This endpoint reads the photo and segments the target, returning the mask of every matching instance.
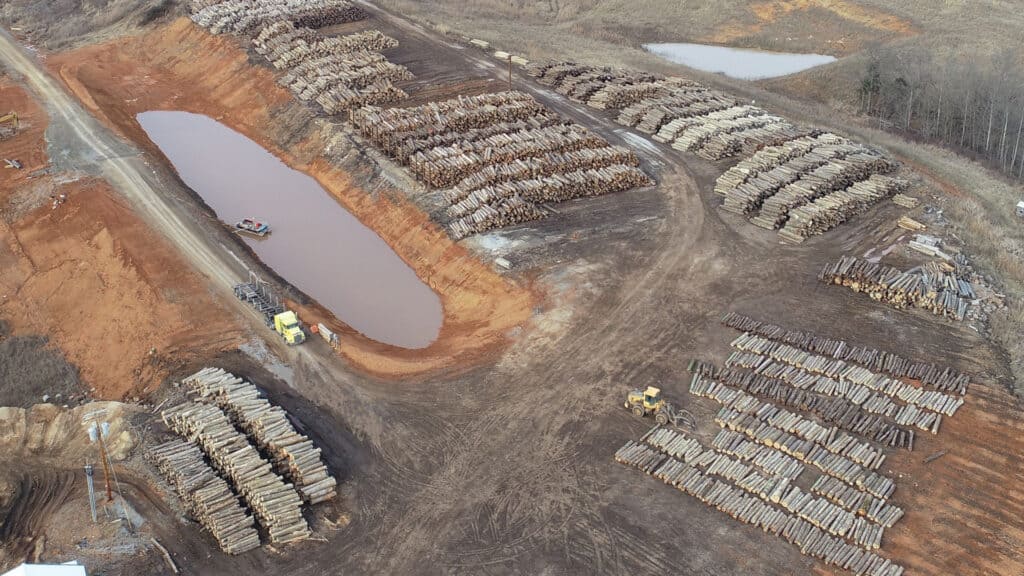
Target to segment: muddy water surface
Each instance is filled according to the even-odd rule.
[[[664,44],[645,44],[644,48],[650,52],[670,61],[708,72],[721,73],[734,78],[748,80],[756,80],[788,75],[836,60],[833,56],[813,54],[785,53],[687,43],[668,43]]]
[[[339,319],[372,339],[407,348],[426,348],[437,336],[443,320],[440,299],[378,235],[361,223],[324,190],[315,179],[290,168],[253,141],[206,116],[183,112],[157,111],[139,114],[137,119],[150,138],[169,159],[184,182],[204,199],[221,220],[232,225],[246,216],[268,221],[273,232],[264,239],[244,238],[261,260],[285,279],[332,311]]]

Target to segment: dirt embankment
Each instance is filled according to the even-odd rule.
[[[385,186],[367,169],[358,173],[345,173],[322,157],[323,143],[310,115],[292,102],[291,95],[277,85],[271,70],[253,64],[237,40],[207,34],[186,19],[179,19],[142,37],[131,37],[51,57],[47,63],[91,110],[123,134],[156,153],[135,119],[136,114],[151,110],[180,110],[208,115],[260,143],[291,166],[315,177],[336,199],[365,224],[377,232],[414,271],[441,296],[445,321],[437,341],[423,350],[406,350],[374,342],[345,326],[316,304],[297,307],[306,322],[324,321],[342,334],[341,353],[362,369],[381,376],[400,376],[454,368],[487,356],[504,345],[509,331],[529,320],[537,296],[529,289],[510,283],[455,243],[422,211]]]
[[[44,335],[79,369],[83,382],[98,398],[115,399],[146,392],[182,363],[198,355],[212,355],[241,343],[240,331],[231,314],[211,297],[201,280],[161,237],[149,230],[103,181],[75,174],[46,174],[45,112],[20,87],[1,85],[0,98],[19,113],[23,128],[12,138],[0,143],[0,157],[20,160],[25,169],[0,171],[0,296],[0,316],[9,322],[14,337]],[[33,397],[9,403],[23,404],[41,393],[69,392],[58,382],[52,382],[53,388],[25,391]],[[32,365],[17,369],[33,373]],[[67,200],[53,207],[62,194]]]

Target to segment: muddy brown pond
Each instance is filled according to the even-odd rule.
[[[264,238],[242,237],[263,262],[282,277],[326,307],[342,321],[372,339],[404,348],[424,348],[436,339],[443,320],[440,299],[385,242],[338,203],[312,177],[292,169],[256,143],[207,116],[175,111],[152,111],[136,116],[144,131],[170,161],[183,181],[205,201],[221,220],[232,225],[246,217],[254,217],[270,224],[272,232]]]

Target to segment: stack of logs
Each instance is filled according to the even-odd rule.
[[[175,439],[150,449],[146,454],[174,489],[185,506],[187,512],[209,531],[224,552],[230,554],[239,554],[259,547],[260,541],[252,517],[246,514],[245,510],[229,486],[206,462],[200,449],[195,443],[180,439]]]
[[[810,424],[784,422],[792,427],[792,432],[761,420],[757,414],[732,409],[732,405],[737,402],[752,406],[762,405],[743,392],[700,375],[694,375],[690,387],[691,394],[712,399],[724,406],[714,418],[720,426],[746,435],[754,441],[779,450],[830,475],[880,498],[888,498],[896,488],[892,479],[872,471],[844,455],[833,452],[817,441],[801,435],[806,434]]]
[[[780,238],[792,243],[799,243],[808,237],[824,233],[845,222],[854,216],[864,212],[873,205],[907,188],[909,183],[902,179],[874,174],[867,179],[855,183],[851,186],[825,195],[790,211],[785,225],[778,233]]]
[[[855,183],[867,179],[872,175],[892,171],[897,167],[894,163],[883,157],[868,153],[856,153],[841,159],[835,159],[801,176],[795,181],[785,186],[764,200],[759,214],[750,220],[753,224],[771,230],[776,230],[787,221],[792,210],[836,190],[850,187]]]
[[[795,380],[785,380],[760,371],[750,372],[728,368],[719,369],[711,365],[703,365],[698,373],[717,381],[779,404],[814,414],[824,422],[884,445],[900,448],[912,448],[915,432],[901,425],[892,423],[885,412],[894,411],[898,407],[885,396],[868,390],[869,397],[860,404],[840,392],[840,387],[834,387],[828,392],[821,392],[803,387],[805,383]],[[727,366],[739,366],[732,355]],[[814,376],[815,380],[832,380],[822,376]],[[867,389],[859,386],[847,386],[848,391],[856,388]]]
[[[254,385],[219,368],[207,367],[181,381],[192,392],[205,400],[214,402],[229,415],[235,425],[248,434],[262,451],[272,459],[277,471],[294,484],[305,502],[312,505],[329,500],[335,496],[336,481],[330,474],[320,457],[320,451],[309,438],[297,432],[282,408],[272,405],[260,393]]]
[[[225,0],[214,4],[201,0],[192,2],[192,20],[214,34],[229,33],[251,35],[267,24],[278,20],[289,20],[302,27],[319,28],[366,19],[367,13],[348,0]]]
[[[527,94],[519,92],[503,92],[436,102],[416,107],[383,109],[368,106],[353,113],[353,120],[364,136],[394,159],[408,166],[417,179],[433,188],[444,188],[440,195],[449,205],[445,213],[449,234],[456,239],[495,228],[543,218],[548,214],[541,206],[577,198],[607,194],[652,185],[652,180],[638,168],[640,161],[634,153],[624,148],[611,146],[604,139],[581,126],[564,121]]]
[[[318,103],[327,114],[333,115],[359,106],[395,102],[408,96],[393,83],[412,78],[411,73],[405,67],[390,62],[378,51],[398,45],[397,41],[374,30],[340,37],[325,37],[313,30],[300,27],[289,21],[277,21],[262,28],[253,41],[254,49],[261,54],[277,69],[287,71],[279,81],[302,101]]]
[[[810,332],[787,330],[777,325],[760,321],[732,311],[722,316],[721,323],[725,326],[800,348],[806,351],[857,364],[877,372],[882,372],[897,378],[908,378],[920,380],[922,384],[947,392],[952,392],[962,395],[966,393],[970,379],[968,375],[947,367],[939,366],[933,363],[917,362],[895,354],[871,348],[852,345],[841,340],[818,336]]]
[[[883,527],[854,516],[842,508],[826,506],[825,501],[812,501],[790,484],[790,478],[761,474],[727,457],[724,453],[706,449],[695,440],[664,429],[655,429],[644,436],[640,443],[630,441],[615,453],[616,461],[639,469],[718,509],[743,522],[760,527],[767,533],[774,534],[799,547],[803,553],[859,575],[899,576],[904,569],[872,552],[880,542]]]
[[[839,261],[825,266],[819,274],[819,280],[826,283],[845,286],[857,292],[864,292],[872,298],[898,308],[914,307],[924,309],[945,317],[964,320],[971,302],[977,297],[970,282],[956,275],[956,269],[948,264],[933,262],[904,271],[894,267],[852,257],[841,257]]]
[[[284,483],[280,476],[273,472],[272,467],[235,427],[221,409],[214,405],[186,402],[162,411],[162,417],[167,426],[181,436],[198,444],[220,474],[227,478],[253,511],[260,524],[267,530],[271,543],[286,543],[304,539],[310,535],[310,531],[301,511],[302,500],[292,485]]]
[[[743,334],[734,340],[732,344],[737,349],[770,358],[790,365],[812,374],[821,374],[837,381],[859,385],[886,395],[893,399],[909,405],[938,414],[953,416],[963,403],[962,397],[934,390],[928,390],[910,385],[902,381],[841,360],[807,352],[795,347],[768,339],[755,334]],[[935,427],[937,432],[938,422],[928,424]],[[898,422],[904,424],[910,422]]]

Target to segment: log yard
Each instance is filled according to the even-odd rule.
[[[411,574],[1024,575],[1024,183],[1023,16],[994,1],[959,7],[860,0],[686,2],[597,0],[528,3],[485,0],[4,0],[0,13],[0,573],[28,574],[33,563],[111,575]]]

